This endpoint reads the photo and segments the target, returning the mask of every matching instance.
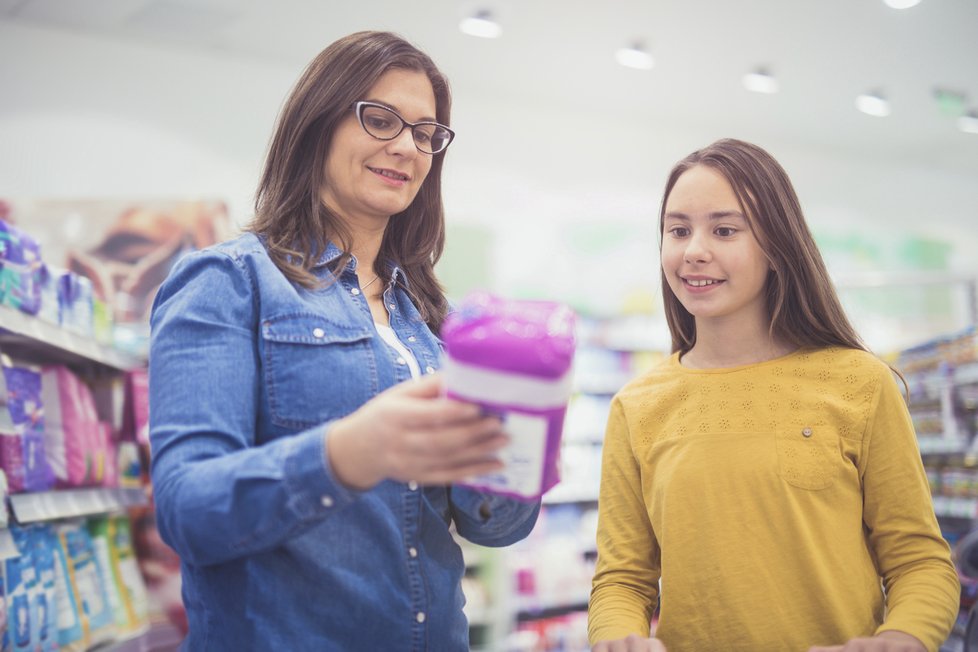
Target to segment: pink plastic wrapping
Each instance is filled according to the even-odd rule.
[[[73,487],[97,484],[101,470],[96,463],[98,451],[102,449],[100,426],[91,391],[85,383],[66,367],[62,366],[45,367],[42,376],[42,394],[46,415],[44,438],[46,452],[59,487]]]
[[[513,440],[499,455],[506,466],[501,472],[473,478],[464,484],[488,491],[527,500],[535,500],[559,482],[559,453],[565,413],[572,388],[572,363],[575,349],[574,314],[568,307],[553,302],[505,300],[483,292],[469,295],[445,321],[441,333],[446,349],[444,369],[447,395],[476,403],[503,418],[505,430]]]

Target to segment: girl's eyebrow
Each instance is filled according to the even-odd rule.
[[[723,219],[734,218],[745,219],[744,215],[739,211],[730,210],[726,211],[717,211],[709,214],[709,219],[714,221]],[[664,215],[666,219],[672,219],[689,222],[690,221],[690,217],[684,213],[678,212],[668,212]]]

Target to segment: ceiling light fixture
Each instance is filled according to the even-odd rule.
[[[960,130],[966,133],[978,134],[978,109],[967,112],[958,118],[957,123]]]
[[[616,52],[615,57],[618,63],[623,66],[632,68],[645,70],[653,68],[654,64],[654,59],[640,42],[636,42],[629,46],[621,48]]]
[[[891,8],[896,9],[907,9],[912,7],[918,4],[922,0],[884,0],[884,3]]]
[[[746,89],[754,92],[770,94],[777,93],[779,89],[778,81],[768,69],[761,67],[743,76],[742,83]]]
[[[460,23],[459,27],[462,32],[469,35],[482,38],[498,38],[501,34],[502,30],[500,25],[493,19],[490,11],[486,10],[480,10],[470,17],[464,18]]]
[[[891,111],[889,102],[878,92],[871,92],[859,95],[856,99],[856,105],[859,110],[869,115],[880,117],[884,117],[890,115]]]

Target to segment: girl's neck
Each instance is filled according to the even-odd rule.
[[[727,368],[763,362],[785,356],[798,348],[794,345],[770,334],[766,327],[737,328],[730,325],[712,324],[698,324],[696,342],[692,349],[681,357],[681,365],[692,368]]]

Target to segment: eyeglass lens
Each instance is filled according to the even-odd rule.
[[[384,140],[390,140],[396,138],[406,125],[402,118],[392,111],[383,107],[368,105],[361,105],[361,122],[367,133],[376,138]],[[447,147],[451,139],[451,133],[442,126],[431,123],[422,123],[412,126],[412,133],[415,144],[418,149],[426,153],[438,153]]]

